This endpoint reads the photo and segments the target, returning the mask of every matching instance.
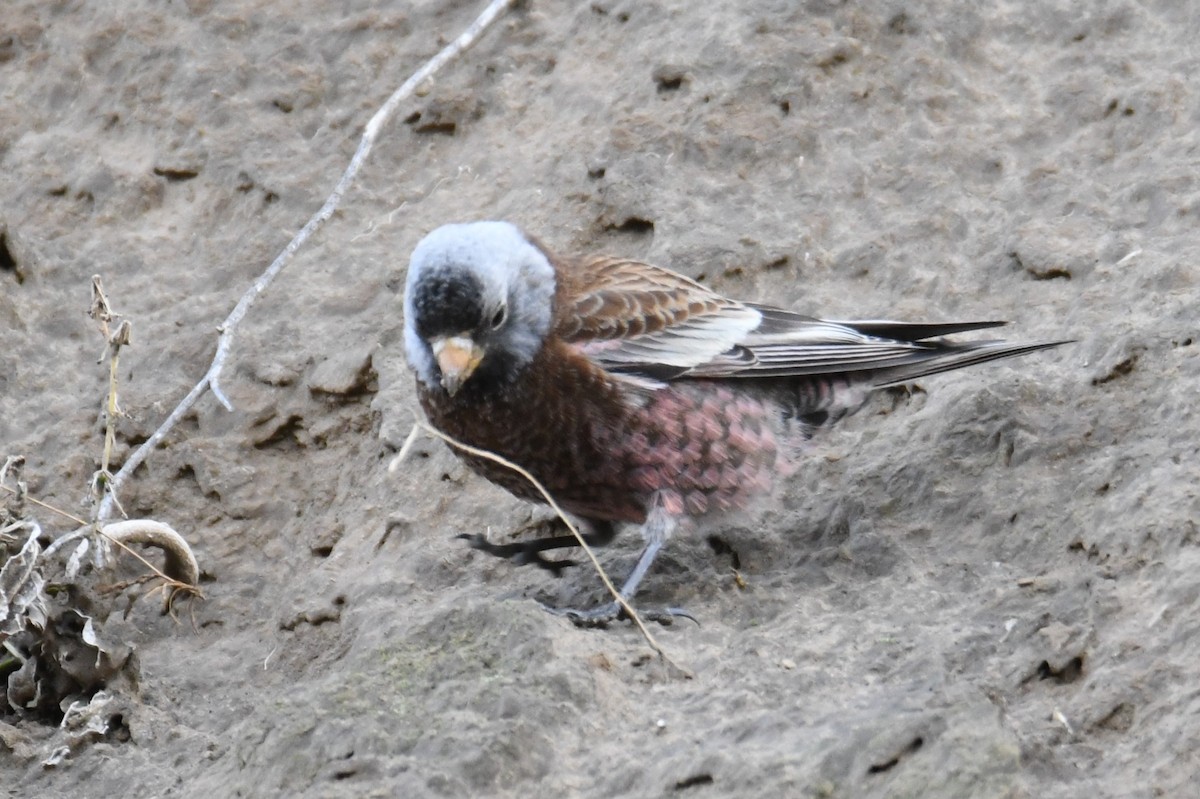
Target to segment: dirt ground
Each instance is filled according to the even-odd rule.
[[[336,216],[299,254],[241,324],[223,383],[234,412],[206,395],[121,495],[128,514],[172,523],[196,548],[205,598],[172,622],[150,598],[109,617],[100,634],[134,649],[107,728],[45,767],[67,731],[0,703],[0,795],[27,797],[619,797],[1183,797],[1200,781],[1200,415],[1200,267],[1200,7],[1182,2],[748,2],[735,4],[530,0],[399,110]],[[5,0],[0,48],[0,455],[23,454],[32,495],[80,515],[101,450],[102,342],[86,312],[93,273],[134,328],[123,358],[117,463],[150,434],[208,367],[219,322],[332,189],[371,114],[404,79],[475,18],[484,3],[202,1],[97,3]],[[630,625],[587,631],[543,611],[535,600],[586,606],[603,598],[596,575],[581,565],[558,578],[469,551],[455,535],[488,530],[498,538],[542,514],[470,474],[442,444],[427,440],[396,474],[386,468],[412,426],[415,395],[401,347],[401,288],[411,246],[441,222],[509,218],[562,251],[606,251],[672,266],[723,292],[834,318],[1010,319],[1006,338],[1078,340],[1055,351],[922,381],[911,393],[889,393],[815,443],[806,468],[750,515],[671,542],[639,600],[684,606],[701,621],[654,631],[693,680],[669,674]],[[639,543],[632,532],[601,554],[615,576],[628,568]],[[48,536],[75,525],[39,508]]]

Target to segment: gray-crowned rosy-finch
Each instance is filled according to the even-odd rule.
[[[563,508],[587,522],[589,543],[605,543],[613,537],[615,523],[640,524],[646,546],[621,591],[629,599],[673,529],[698,517],[740,507],[791,469],[812,432],[861,407],[870,391],[941,372],[1054,346],[1063,342],[946,341],[941,336],[1001,325],[998,321],[916,325],[892,321],[827,321],[768,306],[729,299],[672,270],[614,257],[559,258],[509,222],[449,224],[430,232],[414,250],[408,270],[404,304],[406,355],[416,375],[419,400],[432,425],[453,437],[507,458],[533,474]],[[475,548],[552,568],[540,552],[576,544],[572,536],[559,536],[497,546],[479,535],[469,537]],[[541,502],[541,494],[522,476],[489,460],[462,455],[469,467],[521,498]],[[581,623],[603,623],[620,615],[616,602],[588,611],[564,611]],[[653,615],[668,621],[672,610]]]

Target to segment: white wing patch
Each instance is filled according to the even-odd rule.
[[[624,338],[586,341],[575,344],[584,354],[607,369],[630,369],[637,370],[641,367],[667,367],[684,373],[710,363],[735,350],[761,322],[761,315],[757,310],[743,306],[729,305],[716,312],[691,316],[682,322],[670,325],[659,331]]]

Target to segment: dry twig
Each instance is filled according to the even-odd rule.
[[[109,467],[115,442],[116,419],[122,415],[118,401],[118,380],[119,358],[121,347],[131,344],[131,323],[113,312],[104,292],[100,275],[93,275],[92,280],[92,301],[89,314],[99,325],[106,342],[105,349],[98,362],[102,362],[107,355],[109,359],[109,383],[105,409],[105,436],[100,469],[93,475],[91,487],[95,503],[93,514],[98,517],[101,500],[111,494],[112,474]],[[119,320],[116,330],[110,329],[110,323]],[[111,500],[121,508],[114,495]]]
[[[399,105],[433,74],[474,45],[487,28],[505,11],[514,4],[515,0],[492,0],[479,17],[460,35],[408,78],[384,103],[367,124],[355,155],[322,207],[303,227],[241,298],[233,310],[220,326],[216,353],[206,373],[147,440],[129,455],[122,467],[108,482],[108,488],[96,518],[103,520],[111,516],[117,493],[125,481],[175,426],[200,397],[209,389],[228,411],[234,408],[220,388],[219,377],[232,346],[234,331],[251,306],[300,248],[329,219],[340,204],[342,196],[356,177],[371,150],[380,131]]]

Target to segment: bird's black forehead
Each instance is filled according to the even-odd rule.
[[[426,276],[415,285],[412,303],[415,313],[416,332],[423,338],[428,339],[436,335],[455,334],[475,329],[480,323],[483,313],[482,287],[475,275],[459,270],[444,270]]]

